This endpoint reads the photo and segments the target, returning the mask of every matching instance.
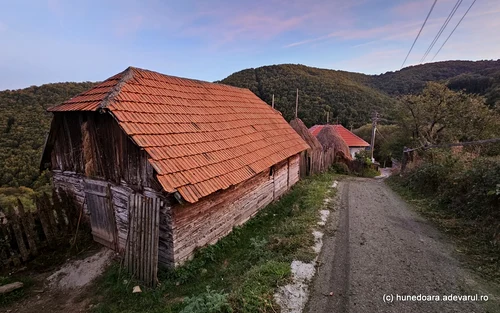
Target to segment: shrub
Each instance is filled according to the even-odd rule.
[[[350,173],[349,168],[345,163],[335,163],[331,166],[331,170],[335,172],[336,173],[340,174],[347,175]]]
[[[187,297],[183,302],[187,304],[179,313],[229,313],[233,312],[233,311],[227,299],[227,295],[215,292],[211,290],[208,286],[205,292],[193,297]]]

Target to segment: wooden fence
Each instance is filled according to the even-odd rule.
[[[129,231],[125,254],[125,266],[132,275],[152,287],[156,286],[157,282],[159,243],[159,217],[161,202],[160,198],[152,198],[143,196],[139,194],[134,194],[130,196],[129,213]]]
[[[58,193],[53,192],[52,199],[46,194],[40,197],[35,199],[36,206],[36,210],[32,212],[26,210],[19,199],[16,207],[11,207],[4,211],[4,216],[0,216],[0,262],[4,267],[17,266],[25,263],[39,254],[45,249],[57,247],[63,240],[68,241],[77,228],[81,217],[80,212],[73,199],[60,189]]]

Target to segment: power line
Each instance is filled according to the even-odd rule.
[[[474,0],[462,17],[459,21],[455,27],[444,42],[443,43],[432,59],[431,61],[433,61],[438,54],[447,42],[454,32],[458,27],[467,14],[474,4],[475,4],[476,0]]]
[[[457,0],[457,2],[450,13],[438,32],[434,38],[432,42],[426,51],[424,55],[420,61],[420,63],[423,63],[425,59],[428,55],[443,32],[454,15],[461,4],[463,0]]]
[[[407,60],[413,48],[421,33],[427,21],[437,2],[437,0],[434,0],[434,2],[428,14],[416,37],[407,55],[401,67],[402,69]]]

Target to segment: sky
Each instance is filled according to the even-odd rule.
[[[316,67],[374,74],[399,70],[434,0],[261,0],[245,1],[223,0],[189,1],[151,0],[96,0],[76,1],[54,0],[0,0],[0,90],[22,88],[46,83],[70,81],[101,81],[131,66],[143,68],[166,74],[209,81],[220,80],[237,71],[247,68],[284,63],[303,64]],[[434,61],[453,60],[495,60],[500,58],[500,0],[478,0]],[[418,64],[457,0],[439,0],[405,65]],[[473,0],[464,0],[425,62],[429,62]]]

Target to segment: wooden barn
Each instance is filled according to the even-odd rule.
[[[333,164],[338,162],[348,164],[352,158],[350,152],[349,147],[345,141],[337,132],[334,125],[324,125],[318,133],[316,137],[321,144],[323,148],[324,156],[324,163],[327,168]]]
[[[92,89],[48,110],[54,115],[42,159],[42,168],[51,170],[55,187],[64,189],[73,195],[89,217],[95,240],[113,249],[123,252],[132,249],[139,255],[158,252],[157,264],[172,267],[190,258],[196,248],[213,243],[230,232],[234,226],[242,224],[264,207],[282,195],[299,180],[299,155],[309,147],[280,114],[247,89],[169,76],[146,70],[130,67],[124,71],[104,81]],[[141,229],[141,238],[131,238],[136,229]],[[145,236],[153,240],[146,245],[142,244]]]
[[[314,135],[313,136],[309,130],[299,118],[295,118],[289,122],[291,126],[309,146],[310,148],[302,152],[300,156],[300,173],[302,178],[307,175],[311,175],[323,172],[325,170],[324,161],[324,155],[323,148],[321,144]]]

